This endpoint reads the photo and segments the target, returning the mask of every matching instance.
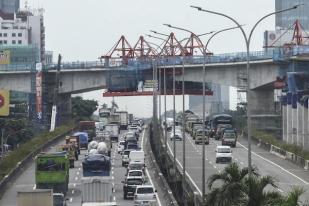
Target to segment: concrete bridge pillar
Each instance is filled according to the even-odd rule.
[[[276,111],[275,103],[274,98],[274,90],[272,89],[254,89],[256,90],[251,90],[249,98],[250,98],[251,106],[251,115],[252,127],[253,129],[262,130],[273,133],[274,134],[281,137],[281,117]]]
[[[287,140],[287,105],[282,105],[282,129],[283,133],[282,138],[283,136],[283,141],[286,142]]]
[[[303,118],[304,106],[299,103],[297,103],[297,134],[296,139],[297,139],[296,141],[298,146],[302,146],[303,144],[303,140],[304,136],[303,135],[304,131],[303,126]]]
[[[308,98],[305,103],[304,110],[304,117],[303,115],[304,122],[303,120],[304,128],[304,132],[303,147],[305,150],[309,150],[309,119],[308,121],[309,115],[308,102]]]

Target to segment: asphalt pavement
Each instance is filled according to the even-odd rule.
[[[303,187],[306,191],[302,196],[302,200],[309,199],[309,172],[300,167],[269,152],[262,149],[255,145],[252,145],[252,164],[258,168],[260,174],[264,176],[269,175],[273,176],[277,180],[278,186],[277,190],[282,193],[285,194],[296,186]],[[186,133],[185,146],[186,151],[185,155],[187,176],[196,187],[200,194],[202,190],[202,145],[196,145],[190,135]],[[205,178],[207,182],[208,177],[223,170],[227,165],[227,163],[216,163],[215,158],[215,150],[217,145],[221,145],[221,141],[210,139],[210,144],[205,146]],[[237,162],[242,167],[246,167],[248,164],[248,159],[247,140],[240,138],[237,144],[236,148],[232,148],[233,161]],[[183,165],[183,141],[176,141],[176,158],[179,165]],[[171,154],[173,150],[173,141],[168,140],[168,146]],[[209,191],[206,183],[206,193]]]

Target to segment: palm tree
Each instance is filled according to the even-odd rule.
[[[287,197],[285,199],[283,204],[281,205],[284,206],[298,206],[302,204],[299,201],[300,196],[306,191],[303,188],[299,187],[294,187],[287,195]]]
[[[207,196],[207,205],[216,205],[220,206],[231,205],[238,205],[244,197],[242,192],[244,187],[243,182],[244,178],[248,175],[249,171],[247,167],[241,169],[237,163],[233,162],[223,170],[223,172],[210,176],[207,181],[208,187],[211,191]],[[253,168],[252,171],[253,176],[258,176],[257,168]],[[214,183],[221,183],[220,187],[214,187]]]
[[[250,176],[245,178],[244,183],[243,181],[245,187],[243,187],[244,199],[243,197],[242,205],[253,206],[277,206],[282,205],[283,197],[279,192],[275,191],[267,191],[264,189],[268,186],[271,186],[275,188],[277,188],[276,182],[274,178],[271,176],[265,176],[261,177],[257,176]]]

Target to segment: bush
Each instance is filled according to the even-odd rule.
[[[10,152],[8,156],[4,157],[0,163],[0,181],[2,180],[4,176],[8,174],[17,164],[17,163],[21,161],[32,152],[48,141],[54,138],[59,135],[71,130],[73,126],[72,124],[68,125],[67,125],[56,128],[54,132],[45,132],[33,138],[27,142],[19,146],[19,148],[11,152]]]
[[[309,160],[309,151],[304,150],[300,147],[296,145],[292,144],[288,144],[277,139],[272,135],[262,131],[255,130],[254,132],[253,130],[253,136],[258,139],[259,139],[264,142],[267,143],[271,144],[289,152],[294,153],[294,154],[303,158],[307,160]]]

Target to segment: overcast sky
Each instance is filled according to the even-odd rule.
[[[172,30],[162,25],[162,23],[168,23],[177,26],[187,28],[198,34],[230,27],[235,25],[231,21],[222,17],[196,11],[189,6],[192,5],[197,5],[207,9],[222,12],[235,17],[241,24],[245,24],[246,30],[250,30],[257,20],[266,14],[275,10],[275,0],[28,0],[29,7],[34,8],[41,7],[45,9],[46,43],[46,50],[54,51],[54,58],[59,52],[63,57],[63,61],[91,61],[96,60],[100,56],[107,53],[119,38],[122,34],[127,38],[131,45],[135,44],[140,35],[149,34],[150,29],[169,34]],[[244,41],[239,30],[233,30],[222,34],[213,39],[209,46],[210,50],[215,53],[239,52],[245,50]],[[139,116],[150,116],[152,110],[151,99],[147,97],[116,98],[121,109],[127,108],[129,112],[138,113],[143,113]],[[264,30],[274,30],[275,24],[274,17],[270,17],[259,26],[254,34],[251,46],[251,50],[262,50],[263,34]],[[100,103],[105,102],[110,103],[110,98],[102,99],[102,91],[97,91],[82,95],[85,97],[98,100]],[[177,39],[183,39],[189,35],[180,31],[174,31]],[[25,6],[25,0],[21,0],[21,7]],[[205,43],[207,40],[207,36],[202,38]],[[156,43],[161,43],[152,39],[148,39]],[[235,106],[235,97],[232,102]],[[232,97],[237,93],[233,92]],[[180,103],[177,108],[181,108]],[[181,102],[179,98],[177,102]]]

